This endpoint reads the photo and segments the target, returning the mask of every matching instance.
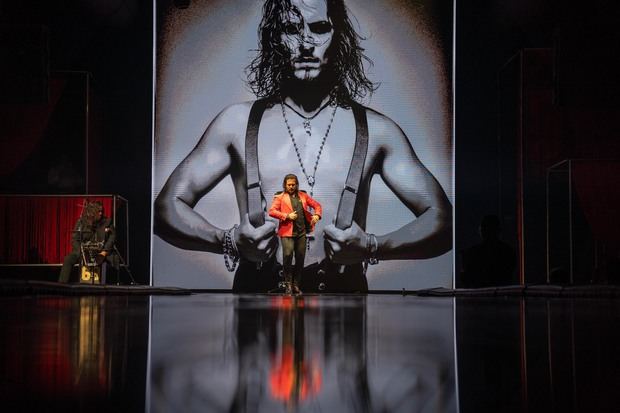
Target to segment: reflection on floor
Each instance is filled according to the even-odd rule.
[[[170,297],[153,297],[151,357],[150,401],[151,411],[203,411],[206,405],[212,411],[286,412],[291,411],[339,412],[392,411],[412,412],[421,409],[435,411],[456,411],[456,391],[452,299],[370,295],[366,296],[196,296],[189,299]]]
[[[3,411],[143,411],[147,347],[149,296],[87,296],[73,297],[51,296],[0,297],[0,397]]]
[[[557,298],[458,298],[456,302],[457,348],[460,406],[462,412],[498,411],[507,412],[618,412],[620,405],[620,350],[620,335],[618,331],[620,324],[620,300],[604,298],[581,298],[577,299]]]
[[[286,297],[274,295],[195,294],[187,296],[79,296],[25,295],[0,297],[0,396],[4,411],[138,411],[169,412],[184,411],[319,412],[516,411],[616,411],[620,405],[619,378],[620,365],[619,336],[620,303],[617,299],[567,298],[444,298],[391,295]]]

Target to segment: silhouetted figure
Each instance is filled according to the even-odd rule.
[[[463,251],[462,256],[463,270],[462,275],[462,286],[466,288],[473,288],[506,285],[515,283],[514,275],[516,264],[515,252],[511,246],[499,239],[500,231],[500,225],[499,218],[495,215],[487,215],[482,219],[479,230],[482,239],[481,243],[473,246]]]
[[[607,283],[613,285],[620,285],[620,252],[617,251],[616,254],[608,258],[607,263]]]
[[[556,267],[552,268],[549,272],[549,284],[556,285],[566,285],[570,284],[570,272],[566,268],[559,266],[561,267]]]

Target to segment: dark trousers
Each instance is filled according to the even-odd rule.
[[[283,265],[284,273],[288,275],[293,275],[296,283],[300,285],[302,276],[307,244],[306,235],[305,234],[295,237],[282,237],[281,241],[283,257]],[[293,267],[293,256],[295,260],[295,263]]]
[[[58,281],[62,283],[66,283],[69,282],[72,270],[74,265],[80,261],[80,251],[72,251],[66,256],[65,256],[63,264]]]

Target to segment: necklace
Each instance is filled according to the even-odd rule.
[[[286,106],[303,119],[303,126],[306,133],[311,138],[311,125],[310,121],[317,117],[327,106],[331,104],[332,100],[329,100],[324,104],[311,116],[306,116],[284,101],[282,98],[280,102]]]
[[[309,121],[316,117],[320,112],[333,101],[329,101],[315,113],[312,117],[308,118],[304,116],[292,108],[281,99],[280,103],[283,117],[287,130],[293,144],[299,164],[308,184],[310,187],[310,196],[313,196],[313,188],[315,184],[315,177],[318,166],[324,145],[329,134],[337,109],[337,105],[333,103],[333,109],[329,123],[320,145],[314,165],[312,175],[308,175],[306,170],[296,141],[293,134],[286,115],[285,105],[307,121],[308,123],[308,128],[306,128],[306,124],[304,121],[304,129],[310,138],[311,136]]]

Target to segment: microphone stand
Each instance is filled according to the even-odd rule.
[[[125,269],[130,279],[130,285],[136,285],[135,279],[134,278],[128,266],[118,250],[116,244],[113,245],[114,252],[118,257],[122,266],[124,266]],[[117,275],[117,285],[120,285],[120,266],[119,264],[119,269]]]
[[[120,285],[120,268],[122,264],[130,278],[130,285],[136,285],[135,280],[128,266],[119,251],[115,242],[113,245],[113,255],[118,256],[120,263],[119,267],[117,270],[117,280],[116,285]],[[107,227],[105,232],[104,245],[109,235]]]

